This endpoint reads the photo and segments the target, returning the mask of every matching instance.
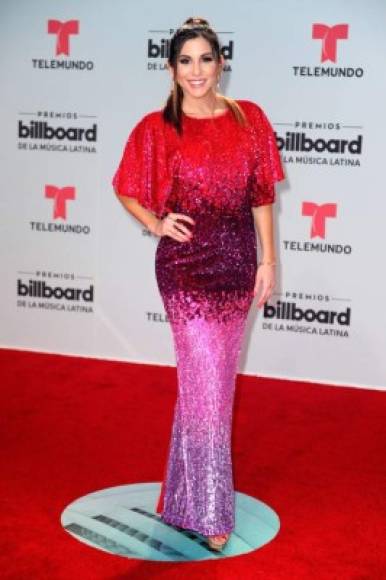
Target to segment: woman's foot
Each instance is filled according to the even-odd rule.
[[[207,536],[207,541],[210,548],[215,550],[220,551],[222,550],[229,539],[230,535],[231,534],[223,534],[219,535]]]

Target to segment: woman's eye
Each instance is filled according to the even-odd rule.
[[[203,61],[205,62],[209,62],[213,61],[213,57],[209,56],[205,57],[203,57]],[[188,64],[189,62],[189,60],[187,59],[181,59],[178,61],[182,64]]]

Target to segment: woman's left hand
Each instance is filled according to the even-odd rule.
[[[261,308],[264,304],[271,297],[276,283],[275,266],[268,264],[260,264],[257,269],[253,294],[255,297],[260,291],[260,294],[257,305],[258,308]]]

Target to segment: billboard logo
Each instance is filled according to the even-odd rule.
[[[45,185],[45,198],[52,199],[54,200],[53,211],[53,219],[61,218],[66,220],[66,201],[75,199],[75,187],[69,186],[59,188],[53,185]]]
[[[62,299],[72,301],[77,301],[82,300],[86,302],[94,302],[94,286],[91,284],[88,288],[84,289],[71,287],[54,286],[48,285],[46,281],[29,279],[28,284],[19,279],[17,281],[17,295],[22,297],[45,298],[49,298],[61,300]]]
[[[319,237],[325,240],[326,220],[328,218],[335,218],[337,214],[337,204],[333,203],[317,204],[313,202],[302,202],[302,216],[312,217],[310,234],[310,238]]]
[[[351,317],[351,308],[347,307],[345,311],[337,312],[338,311],[323,309],[319,310],[315,310],[311,308],[303,309],[294,302],[277,301],[275,306],[267,303],[264,304],[264,318],[275,318],[283,320],[287,320],[313,322],[315,321],[324,324],[336,324],[349,326]]]
[[[89,124],[89,118],[97,119],[95,115],[74,112],[38,110],[39,111],[29,113],[21,112],[17,127],[18,149],[33,151],[49,151],[71,153],[97,153],[96,144],[98,140],[98,126],[96,122]],[[58,62],[68,63],[68,60],[58,60]],[[33,117],[27,120],[26,117]]]
[[[362,147],[363,135],[358,135],[353,140],[335,138],[331,139],[325,139],[321,137],[313,138],[308,136],[305,132],[293,131],[287,131],[284,138],[275,133],[278,149],[290,152],[298,152],[305,153],[314,152],[319,153],[348,154],[356,154],[360,155],[362,152]]]
[[[348,39],[348,24],[338,24],[333,26],[329,26],[319,23],[315,23],[312,28],[312,38],[316,40],[322,40],[321,61],[322,62],[329,60],[335,63],[337,59],[337,44],[338,40],[344,40]]]
[[[79,20],[71,20],[64,22],[57,20],[50,19],[48,22],[48,26],[47,30],[49,34],[56,34],[56,47],[55,52],[56,56],[63,54],[67,56],[70,54],[69,43],[69,39],[70,35],[79,34]]]
[[[54,127],[45,121],[30,121],[29,125],[19,119],[18,126],[18,137],[24,139],[28,138],[32,139],[47,140],[51,140],[56,139],[60,141],[66,140],[71,141],[80,141],[85,140],[89,142],[97,142],[97,125],[94,123],[90,128],[78,127],[64,127],[62,126]]]

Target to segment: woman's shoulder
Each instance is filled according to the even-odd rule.
[[[252,126],[259,130],[268,131],[272,131],[272,126],[268,116],[262,106],[254,101],[245,99],[236,99],[236,101],[242,109],[246,115],[248,120]]]
[[[146,113],[141,117],[137,123],[136,128],[139,132],[151,135],[154,137],[165,138],[169,136],[172,128],[170,124],[166,122],[164,118],[163,109],[162,108],[158,109],[154,109]]]
[[[162,109],[154,109],[145,114],[143,118],[150,122],[156,123],[161,121],[163,113]]]
[[[163,114],[163,109],[154,109],[144,114],[140,120],[139,119],[139,124],[147,126],[159,126],[163,124],[164,123]]]
[[[259,115],[264,114],[264,110],[263,109],[259,104],[254,101],[247,99],[234,99],[234,100],[243,110],[245,112],[248,114],[252,114]]]
[[[162,129],[163,121],[162,110],[151,110],[140,117],[136,119],[132,126],[130,133],[130,137],[134,138],[143,139],[152,139],[158,134],[157,129]]]

